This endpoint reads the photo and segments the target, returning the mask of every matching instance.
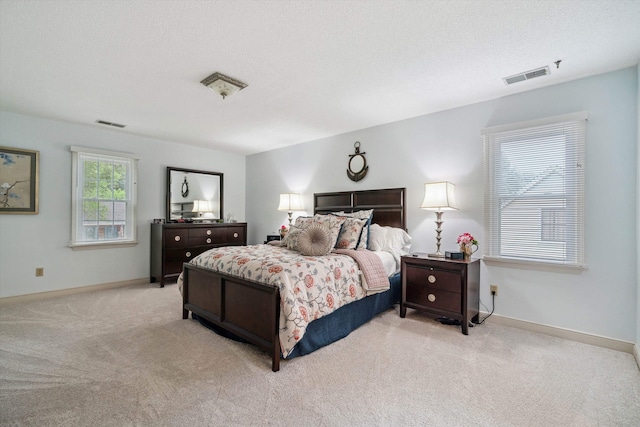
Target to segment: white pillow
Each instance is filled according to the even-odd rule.
[[[373,251],[381,251],[384,246],[386,237],[386,229],[382,227],[377,224],[371,224],[369,230],[369,249]]]
[[[389,226],[382,227],[376,224],[371,224],[370,229],[369,244],[370,250],[386,251],[392,254],[397,264],[400,265],[400,257],[409,254],[412,239],[402,228],[388,227]]]

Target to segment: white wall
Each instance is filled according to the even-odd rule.
[[[154,218],[163,218],[165,214],[165,178],[167,166],[224,172],[224,204],[226,212],[232,211],[240,222],[244,220],[245,206],[245,157],[237,155],[127,134],[121,131],[101,128],[96,125],[79,125],[4,112],[0,112],[0,145],[40,151],[40,168],[39,215],[0,215],[0,297],[4,297],[145,278],[149,278],[150,240],[150,224]],[[68,148],[73,145],[136,153],[140,157],[138,179],[138,243],[135,247],[73,251],[67,246],[70,238],[71,178],[71,155]],[[44,277],[35,278],[35,267],[44,267]]]
[[[637,199],[637,246],[637,255],[636,259],[637,275],[637,314],[636,337],[636,358],[640,353],[640,197],[638,197],[638,189],[640,189],[640,173],[638,173],[638,169],[640,169],[640,63],[637,68],[637,103],[636,107],[637,119],[636,123],[637,133],[637,163],[636,167],[637,183],[636,195]],[[640,359],[637,359],[639,366],[640,364]]]
[[[277,211],[278,193],[295,191],[303,194],[307,214],[313,211],[313,192],[400,187],[407,187],[408,230],[414,239],[414,251],[431,251],[435,249],[434,213],[418,209],[423,196],[423,183],[445,179],[454,183],[460,210],[443,214],[443,250],[456,250],[456,237],[463,232],[471,232],[482,244],[484,240],[483,215],[482,128],[585,110],[590,113],[587,129],[586,260],[590,268],[579,272],[510,268],[482,263],[481,300],[490,307],[489,283],[499,284],[499,295],[496,299],[496,314],[632,342],[637,340],[637,246],[631,240],[636,235],[637,207],[637,91],[638,73],[635,67],[498,99],[254,155],[247,157],[247,215],[250,243],[257,243],[286,222],[286,213]],[[368,177],[356,184],[346,177],[347,162],[355,141],[359,141],[370,166]]]

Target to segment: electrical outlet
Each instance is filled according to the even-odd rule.
[[[498,285],[496,285],[492,284],[491,286],[490,284],[490,290],[491,294],[497,296],[498,294]]]
[[[36,277],[40,277],[44,276],[44,268],[36,268],[36,274],[35,272]]]

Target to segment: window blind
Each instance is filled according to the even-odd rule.
[[[574,266],[584,266],[584,203],[585,143],[586,113],[575,113],[536,121],[489,128],[482,130],[484,145],[485,225],[488,232],[484,250],[485,258],[558,264]]]

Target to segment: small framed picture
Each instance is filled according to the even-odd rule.
[[[0,214],[38,214],[39,168],[39,151],[28,150],[5,147],[0,147]]]

